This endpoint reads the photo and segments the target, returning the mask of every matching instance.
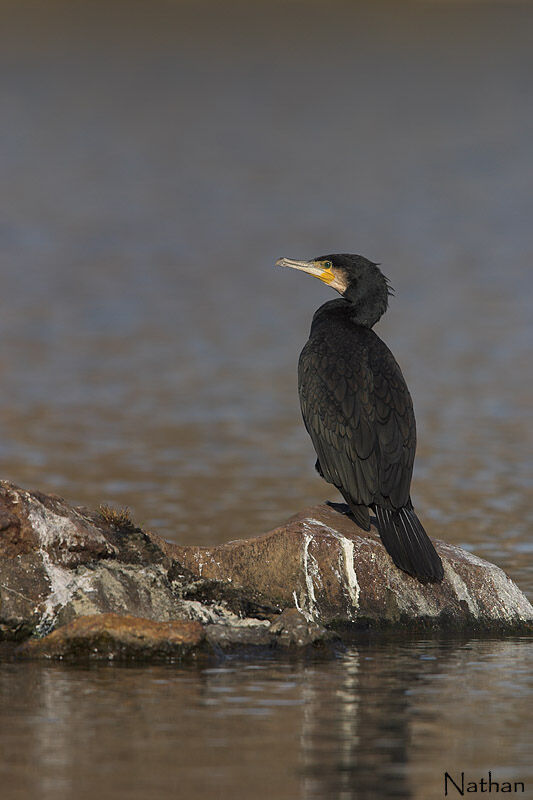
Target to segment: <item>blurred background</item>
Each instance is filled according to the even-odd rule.
[[[296,383],[297,360],[315,308],[333,295],[318,281],[272,267],[278,256],[309,257],[326,252],[359,252],[381,263],[397,292],[378,330],[401,364],[413,394],[420,433],[413,492],[419,511],[434,536],[466,544],[516,570],[531,517],[530,349],[532,344],[531,287],[533,196],[532,7],[529,3],[169,2],[149,2],[1,2],[0,63],[2,122],[1,172],[0,473],[6,478],[93,506],[103,502],[129,506],[139,522],[181,542],[221,541],[267,531],[307,504],[338,496],[314,474],[314,452],[300,419]]]
[[[296,365],[315,308],[334,295],[316,280],[272,266],[277,259],[351,250],[381,263],[397,292],[377,330],[399,360],[414,398],[420,436],[412,493],[428,533],[466,547],[500,564],[533,596],[531,561],[531,386],[533,221],[533,4],[526,2],[363,2],[278,0],[249,2],[0,0],[0,171],[0,477],[94,507],[103,502],[130,507],[137,521],[175,541],[205,543],[260,534],[311,503],[339,497],[314,474],[314,452],[299,416]],[[193,708],[183,734],[190,743],[218,719],[215,744],[186,756],[182,774],[205,798],[224,785],[236,797],[263,796],[253,780],[262,775],[264,797],[440,797],[440,766],[503,767],[518,781],[529,763],[526,697],[532,649],[484,648],[447,655],[417,646],[402,653],[356,655],[330,672],[265,672],[260,683],[235,667],[181,682]],[[146,746],[146,728],[177,748],[185,746],[166,714],[177,677],[131,673],[126,699],[102,672],[77,687],[73,673],[27,668],[23,682],[12,672],[2,672],[7,701],[20,696],[20,710],[2,728],[20,732],[1,744],[20,753],[31,729],[37,738],[29,752],[41,771],[29,787],[26,761],[18,762],[23,796],[72,796],[74,773],[114,741],[95,725],[93,700],[78,710],[80,692],[128,710],[135,747]],[[144,783],[130,760],[114,791],[174,788],[173,758],[156,747]],[[465,672],[469,677],[456,716],[449,705]],[[275,760],[292,778],[273,787],[270,766]],[[261,744],[231,715],[238,707],[258,732]],[[234,749],[243,755],[252,772],[230,772]],[[72,739],[81,719],[99,741]],[[473,718],[484,741],[480,750],[472,746]],[[339,707],[319,690],[328,674],[329,685]],[[196,763],[212,764],[212,772],[194,773]],[[439,710],[445,704],[449,712],[444,727]]]

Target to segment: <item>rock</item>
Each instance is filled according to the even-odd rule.
[[[222,653],[236,651],[245,652],[253,648],[271,649],[273,645],[273,640],[269,630],[271,624],[267,622],[265,626],[256,626],[238,627],[226,625],[212,624],[206,626],[206,633],[208,640],[216,650]]]
[[[82,615],[111,612],[131,615],[162,621],[175,618],[175,597],[170,587],[169,572],[175,561],[166,555],[166,542],[154,534],[145,533],[131,524],[120,528],[108,522],[101,514],[70,506],[61,498],[36,492],[28,492],[6,482],[0,482],[0,639],[22,639],[31,634],[42,635]]]
[[[240,625],[230,625],[210,624],[206,626],[207,641],[216,649],[227,651],[249,649],[253,647],[267,648],[271,650],[276,648],[306,650],[315,650],[319,649],[334,650],[340,646],[341,642],[339,635],[312,621],[307,620],[304,615],[295,608],[291,608],[284,611],[271,622],[257,620],[256,624],[250,624],[251,620],[246,620]]]
[[[255,608],[297,609],[309,620],[340,630],[351,631],[362,628],[443,629],[474,631],[532,630],[533,626],[533,606],[501,569],[456,546],[439,541],[434,542],[444,564],[445,578],[441,584],[423,584],[395,567],[384,548],[374,527],[367,533],[358,528],[341,506],[319,505],[302,512],[277,529],[257,538],[232,542],[212,547],[172,546],[173,555],[197,578],[236,588],[254,603]]]
[[[98,614],[81,617],[59,628],[43,638],[31,640],[19,646],[15,652],[16,657],[80,660],[88,659],[97,660],[182,660],[186,658],[196,658],[205,651],[206,637],[204,628],[200,623],[188,621],[155,622],[151,620],[113,614]]]
[[[271,623],[270,633],[278,637],[278,645],[285,647],[295,647],[300,648],[328,644],[336,644],[339,640],[338,635],[313,621],[307,620],[303,613],[294,608],[284,610],[275,621]]]
[[[376,530],[362,532],[340,506],[320,505],[306,510],[271,532],[258,537],[210,547],[183,546],[167,542],[156,534],[138,529],[125,512],[74,508],[59,497],[24,490],[7,482],[0,482],[0,640],[15,641],[45,636],[74,621],[94,615],[113,615],[115,629],[128,617],[142,618],[145,623],[201,623],[207,646],[220,652],[249,647],[315,647],[317,643],[333,642],[331,631],[338,631],[344,639],[362,630],[428,630],[526,632],[533,630],[533,609],[525,597],[499,568],[453,545],[435,542],[446,570],[444,583],[423,585],[395,567],[382,545]]]

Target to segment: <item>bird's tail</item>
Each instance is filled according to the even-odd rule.
[[[441,560],[418,518],[413,508],[409,505],[397,510],[391,510],[375,505],[374,508],[378,522],[378,528],[382,542],[396,565],[401,569],[423,582],[440,582],[443,578],[443,568]]]

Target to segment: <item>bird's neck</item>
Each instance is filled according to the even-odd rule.
[[[354,323],[367,328],[372,328],[386,311],[388,304],[388,294],[386,290],[382,292],[377,292],[373,291],[363,292],[357,287],[348,287],[343,296],[350,304],[350,317]]]

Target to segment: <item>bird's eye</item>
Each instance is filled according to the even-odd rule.
[[[331,269],[332,267],[332,262],[330,261],[326,261],[322,263],[324,264],[322,265],[326,268],[324,269]]]

